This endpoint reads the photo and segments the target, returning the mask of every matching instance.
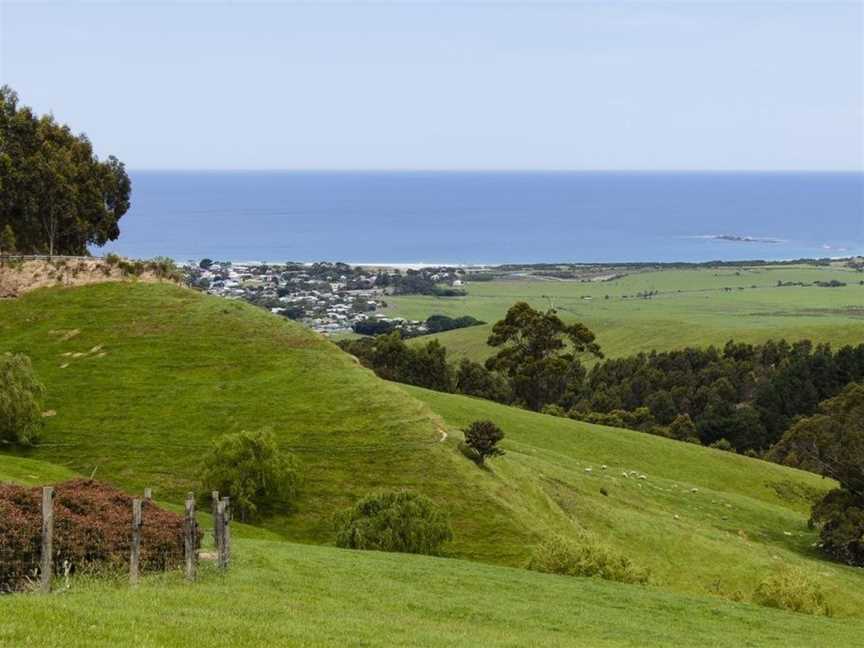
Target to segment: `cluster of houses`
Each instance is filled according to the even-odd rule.
[[[425,332],[423,322],[383,316],[381,310],[387,306],[384,298],[401,276],[401,271],[393,269],[365,269],[341,263],[324,262],[311,264],[292,263],[278,264],[224,262],[205,259],[198,262],[190,262],[182,266],[188,283],[208,293],[230,299],[241,299],[268,309],[272,312],[299,321],[319,332],[327,334],[345,333],[379,324],[417,335]],[[438,280],[447,276],[446,270],[433,273]]]

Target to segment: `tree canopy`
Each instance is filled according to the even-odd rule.
[[[546,404],[562,402],[568,390],[573,391],[580,387],[585,374],[576,354],[588,352],[598,357],[603,357],[593,333],[581,323],[565,324],[554,311],[540,312],[524,302],[517,302],[508,311],[505,317],[494,325],[486,344],[501,349],[486,361],[487,369],[503,373],[511,379],[515,399],[530,409],[539,410]]]
[[[37,116],[29,107],[20,105],[18,95],[6,85],[0,88],[0,232],[6,232],[7,227],[17,253],[84,255],[91,244],[101,245],[118,238],[120,232],[118,222],[130,206],[131,183],[122,162],[112,155],[100,162],[85,134],[75,135],[68,126],[57,122],[52,115]]]

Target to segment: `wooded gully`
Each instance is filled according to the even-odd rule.
[[[42,500],[41,504],[42,518],[40,580],[40,591],[46,594],[51,592],[54,519],[53,508],[54,490],[51,486],[42,488]],[[213,534],[215,538],[217,566],[223,573],[228,567],[231,553],[230,514],[230,497],[219,497],[218,491],[212,491]],[[146,509],[146,503],[152,501],[152,490],[145,487],[143,499],[139,498],[132,499],[131,547],[129,565],[129,578],[132,585],[137,585],[139,578],[139,567],[141,551],[141,530]],[[184,533],[185,565],[185,575],[187,580],[196,581],[199,552],[196,542],[198,525],[195,515],[195,493],[189,492],[185,504]]]

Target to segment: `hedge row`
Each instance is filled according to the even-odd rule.
[[[123,568],[128,564],[131,547],[132,497],[103,483],[84,479],[76,479],[55,485],[53,558],[55,573],[91,571],[108,568]],[[0,591],[18,591],[37,575],[41,557],[41,488],[29,488],[12,485],[0,485]],[[184,559],[184,517],[155,506],[151,501],[144,501],[140,570],[145,571],[165,570],[180,566]],[[203,534],[199,528],[197,538],[199,546]]]

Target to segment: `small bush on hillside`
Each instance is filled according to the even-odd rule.
[[[480,460],[476,462],[481,465],[485,462],[486,458],[503,455],[504,451],[497,447],[498,442],[504,438],[504,433],[496,424],[488,420],[480,420],[472,423],[464,430],[465,444],[476,452]]]
[[[296,461],[292,455],[279,449],[272,430],[264,429],[258,431],[227,434],[215,440],[210,451],[204,458],[200,478],[206,492],[214,490],[230,497],[233,510],[241,520],[248,520],[278,507],[289,509],[296,497],[299,484],[299,478]]]
[[[630,559],[615,549],[603,543],[594,535],[585,531],[580,531],[572,538],[554,534],[536,546],[528,565],[528,569],[541,572],[570,576],[596,577],[608,580],[627,583],[646,583],[648,579],[647,572],[636,567]]]
[[[336,520],[336,546],[347,548],[433,555],[440,555],[444,543],[453,540],[452,529],[445,513],[429,498],[413,492],[405,490],[376,494],[365,497],[352,507],[338,514]]]
[[[734,449],[731,443],[725,438],[722,438],[712,443],[709,447],[720,450],[728,452],[734,452]]]
[[[753,595],[753,601],[760,605],[814,615],[829,615],[830,611],[826,603],[821,587],[802,570],[795,568],[784,568],[772,574],[761,581]]]
[[[8,354],[0,354],[0,444],[7,443],[28,446],[36,442],[42,422],[44,388],[35,375],[29,358],[22,354]]]
[[[119,490],[92,480],[77,479],[55,485],[53,555],[55,573],[63,573],[64,562],[78,573],[109,568],[125,568],[128,564],[131,540],[132,498]],[[0,592],[19,590],[37,573],[41,558],[41,489],[10,485],[0,485]],[[184,559],[183,517],[146,502],[143,511],[141,554],[141,569],[145,571],[164,570],[180,566]],[[200,545],[202,533],[199,529],[196,544]]]

